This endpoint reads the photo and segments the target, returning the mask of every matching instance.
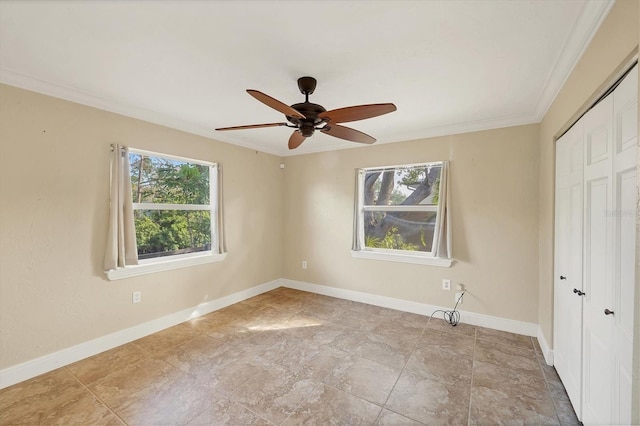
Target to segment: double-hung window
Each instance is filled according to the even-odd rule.
[[[448,216],[446,183],[448,166],[447,162],[432,162],[417,164],[358,169],[354,228],[354,241],[352,253],[356,257],[445,266],[451,266]]]
[[[221,260],[224,256],[221,248],[220,233],[219,184],[219,166],[215,163],[189,159],[129,148],[128,153],[133,216],[137,249],[138,265],[108,271],[109,278],[113,279]]]

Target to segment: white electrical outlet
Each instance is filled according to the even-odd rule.
[[[136,291],[132,293],[132,302],[133,304],[140,303],[141,301],[141,291]]]
[[[463,293],[461,292],[456,292],[455,294],[454,303],[456,303],[459,305],[463,303]]]
[[[450,291],[451,289],[451,280],[449,279],[443,279],[442,282],[442,290],[445,290]]]
[[[308,261],[304,260],[302,262],[302,269],[307,269],[307,262]]]

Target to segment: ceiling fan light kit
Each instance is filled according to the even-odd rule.
[[[309,97],[315,90],[318,81],[312,77],[306,76],[298,79],[298,88],[305,97],[305,101],[290,106],[257,90],[247,89],[248,93],[261,102],[285,115],[288,122],[247,125],[219,128],[215,131],[239,130],[269,127],[287,126],[295,129],[289,140],[288,147],[294,149],[301,145],[305,139],[312,136],[317,130],[334,137],[355,142],[369,144],[374,143],[376,139],[360,131],[337,124],[341,123],[361,120],[374,117],[396,111],[396,106],[391,103],[361,105],[348,107],[327,111],[323,106],[309,102]]]

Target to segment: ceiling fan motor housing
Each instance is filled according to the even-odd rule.
[[[304,137],[309,137],[312,135],[316,125],[317,125],[324,121],[318,117],[318,114],[327,110],[320,105],[308,102],[291,105],[291,107],[306,117],[305,119],[297,118],[299,117],[286,116],[287,120],[299,128]]]

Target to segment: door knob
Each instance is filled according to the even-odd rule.
[[[561,274],[560,279],[561,280],[566,280],[566,276],[562,276]]]
[[[605,309],[604,312],[605,315],[613,315],[614,313],[615,312],[608,309]]]
[[[581,296],[585,295],[585,293],[579,290],[574,288],[573,291],[573,293],[578,294],[576,295]]]

